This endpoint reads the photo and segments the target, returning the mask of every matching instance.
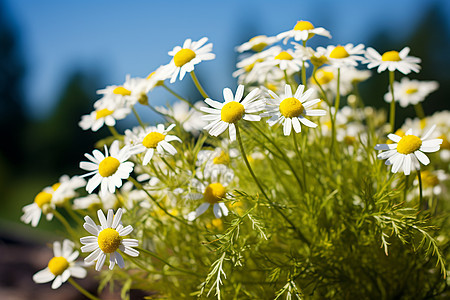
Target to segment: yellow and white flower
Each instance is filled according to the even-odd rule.
[[[33,275],[33,280],[37,283],[46,283],[53,280],[52,289],[57,289],[72,276],[76,278],[85,278],[87,273],[86,271],[79,263],[75,262],[80,252],[73,250],[75,244],[71,241],[66,239],[63,243],[61,248],[61,243],[57,241],[53,243],[53,247],[54,257],[49,262],[47,267]]]
[[[137,247],[139,243],[137,239],[127,239],[122,237],[129,235],[133,231],[133,227],[129,225],[125,227],[121,224],[121,220],[123,213],[123,209],[119,208],[115,215],[112,209],[108,209],[107,217],[103,214],[102,210],[98,210],[97,213],[100,225],[98,225],[88,216],[85,217],[85,222],[83,226],[92,236],[83,237],[79,240],[84,246],[80,247],[82,252],[93,252],[84,259],[85,263],[89,265],[96,263],[95,270],[100,271],[105,261],[108,253],[109,255],[109,269],[112,270],[117,262],[120,268],[124,268],[124,262],[123,258],[117,250],[119,250],[128,255],[134,257],[138,256],[139,252],[131,247]]]
[[[412,80],[406,77],[403,77],[400,82],[394,81],[394,93],[395,101],[398,101],[403,108],[409,105],[414,105],[425,100],[426,97],[431,93],[437,90],[439,86],[438,82],[434,81],[424,81]],[[385,101],[389,103],[392,101],[392,95],[389,91],[384,97]]]
[[[167,133],[172,130],[175,126],[175,124],[171,124],[165,129],[163,124],[158,124],[156,127],[152,126],[146,128],[145,130],[140,127],[135,127],[133,131],[127,130],[126,129],[125,133],[128,138],[130,145],[134,144],[131,150],[132,154],[137,154],[145,152],[143,160],[143,165],[147,165],[153,157],[155,150],[161,155],[165,153],[169,153],[171,155],[175,155],[178,151],[169,142],[176,141],[181,142],[181,139],[174,135],[168,135]]]
[[[86,153],[85,155],[91,162],[84,161],[80,163],[80,168],[90,172],[81,176],[84,177],[94,175],[88,182],[86,186],[87,193],[92,193],[97,186],[101,185],[100,195],[104,195],[107,193],[114,193],[116,187],[119,188],[122,186],[122,180],[127,179],[132,171],[134,164],[127,161],[130,156],[130,148],[128,145],[119,150],[119,143],[116,139],[112,144],[109,151],[105,144],[105,154],[96,149],[94,150],[92,155]]]
[[[322,27],[314,27],[313,24],[308,21],[300,20],[296,24],[292,30],[286,31],[281,33],[277,35],[278,40],[282,40],[285,45],[289,39],[292,38],[296,41],[306,41],[315,35],[319,35],[331,38],[330,32]]]
[[[182,124],[184,130],[193,134],[196,135],[202,130],[206,123],[201,117],[204,114],[199,111],[199,109],[206,106],[203,101],[199,101],[194,104],[195,109],[190,107],[186,102],[178,101],[168,108],[164,107],[155,107],[158,111],[164,114],[170,121],[175,122]]]
[[[179,79],[182,80],[187,72],[190,72],[194,70],[194,66],[202,61],[211,60],[215,59],[215,54],[211,53],[213,45],[210,43],[205,45],[208,39],[209,38],[204,37],[195,43],[190,39],[186,39],[182,47],[178,46],[174,47],[168,54],[174,58],[171,61],[168,66],[168,72],[171,76],[170,83],[174,83],[179,74]]]
[[[343,46],[342,45],[334,46],[330,45],[326,48],[318,47],[317,50],[318,53],[322,53],[325,52],[325,55],[328,59],[327,63],[332,66],[336,68],[352,67],[356,67],[358,65],[358,61],[362,61],[363,57],[358,55],[364,54],[364,44],[359,44],[356,46],[350,43]]]
[[[268,37],[264,35],[259,35],[252,38],[248,41],[237,47],[236,46],[236,51],[240,53],[241,53],[245,51],[251,50],[255,52],[261,52],[264,48],[277,42],[278,41],[277,37]]]
[[[117,120],[124,119],[132,110],[127,106],[125,101],[116,96],[112,97],[111,96],[98,100],[94,105],[95,110],[87,115],[83,115],[81,120],[78,125],[84,130],[90,129],[95,132],[99,130],[103,125],[111,126],[115,125]]]
[[[422,59],[408,55],[411,49],[408,47],[403,48],[400,52],[394,51],[388,51],[381,55],[373,48],[370,47],[366,49],[365,57],[366,59],[362,62],[368,64],[367,68],[371,69],[377,67],[378,67],[377,72],[380,73],[386,70],[393,71],[397,70],[406,75],[413,71],[417,73],[419,72],[421,68],[419,65]]]
[[[266,72],[274,67],[278,67],[281,70],[285,71],[296,72],[300,70],[302,66],[302,63],[304,63],[307,68],[308,64],[303,62],[302,58],[302,57],[297,56],[297,53],[290,49],[284,50],[280,47],[276,47],[276,51],[273,51],[273,53],[265,59],[265,61],[257,65],[262,68],[262,72]]]
[[[385,163],[387,165],[392,165],[392,173],[403,171],[405,175],[409,175],[412,170],[420,170],[420,163],[427,166],[430,162],[429,158],[422,152],[429,153],[438,151],[443,141],[442,139],[429,139],[436,126],[434,124],[421,138],[412,134],[412,130],[410,128],[402,137],[392,133],[388,135],[388,138],[395,143],[389,144],[378,144],[375,146],[375,150],[386,150],[385,152],[381,152],[377,157],[379,159],[387,159]]]
[[[285,136],[290,135],[292,127],[297,133],[301,132],[301,127],[300,123],[308,127],[314,128],[319,126],[308,119],[304,116],[323,116],[326,114],[326,110],[314,109],[307,109],[321,101],[320,99],[307,100],[313,94],[314,90],[310,89],[303,93],[305,85],[299,85],[294,95],[292,95],[292,90],[290,85],[286,84],[285,87],[285,92],[283,96],[279,96],[270,90],[268,92],[272,98],[267,100],[266,108],[266,112],[260,115],[263,117],[271,117],[267,122],[270,127],[278,123],[283,123],[283,131]]]
[[[208,131],[211,136],[217,136],[223,133],[228,127],[231,142],[232,141],[236,140],[236,123],[242,119],[249,121],[259,121],[261,116],[251,114],[261,111],[264,107],[264,100],[258,100],[259,96],[259,89],[254,89],[242,100],[244,92],[244,85],[239,85],[234,96],[230,88],[224,88],[223,93],[224,99],[223,103],[208,98],[204,100],[211,107],[204,107],[200,109],[207,114],[201,117],[206,121],[210,121],[210,123],[203,128]]]

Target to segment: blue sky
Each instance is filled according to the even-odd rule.
[[[127,1],[109,0],[90,1],[86,0],[69,1],[31,0],[4,0],[8,14],[19,33],[19,41],[28,67],[24,85],[28,111],[33,118],[42,118],[50,113],[70,71],[79,68],[100,72],[106,84],[121,84],[128,73],[134,76],[145,76],[157,67],[171,60],[166,53],[189,37],[195,39],[207,36],[213,44],[217,59],[211,62],[202,63],[198,71],[208,76],[208,91],[212,97],[220,97],[223,87],[232,87],[235,83],[231,76],[234,66],[234,47],[248,38],[247,33],[271,35],[290,29],[300,19],[311,21],[316,26],[323,26],[332,33],[334,39],[318,38],[320,44],[356,43],[366,43],[377,30],[384,29],[401,42],[415,28],[427,7],[436,3],[450,16],[450,0],[406,0],[356,1],[352,0],[330,1],[323,0],[299,1],[235,1],[157,1],[131,0]],[[167,94],[158,92],[151,96],[161,105],[171,99]],[[173,86],[176,91],[183,88],[184,83]]]

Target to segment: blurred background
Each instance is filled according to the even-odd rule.
[[[95,141],[108,134],[104,129],[96,133],[82,131],[78,126],[81,115],[89,113],[97,96],[95,91],[109,84],[122,84],[127,74],[143,77],[170,61],[168,52],[188,38],[197,40],[206,35],[214,45],[215,61],[202,63],[195,71],[211,97],[221,99],[223,87],[236,88],[236,81],[232,76],[238,56],[233,50],[236,46],[259,34],[274,35],[292,28],[298,20],[308,20],[318,27],[326,27],[334,37],[330,40],[322,37],[314,38],[309,45],[314,47],[329,44],[362,43],[381,52],[411,47],[411,55],[422,58],[422,72],[409,77],[424,80],[438,80],[440,90],[432,94],[424,104],[426,114],[450,108],[450,0],[403,0],[355,1],[351,0],[257,1],[141,1],[100,0],[96,1],[0,0],[0,124],[2,131],[2,140],[0,144],[0,275],[0,290],[0,299],[27,299],[21,285],[46,293],[51,291],[48,285],[37,287],[31,281],[32,274],[45,267],[52,251],[40,247],[54,239],[58,224],[41,221],[37,230],[20,223],[21,208],[33,201],[35,195],[45,187],[54,183],[64,174],[75,175],[84,173],[78,167],[84,153],[92,150]],[[366,103],[388,108],[382,97],[387,91],[387,73],[383,73],[362,84],[361,91]],[[174,83],[173,89],[195,101],[202,97],[194,91],[191,80]],[[150,102],[154,105],[163,105],[175,100],[167,91],[157,89],[150,94]],[[139,112],[146,122],[156,121],[158,117],[145,107]],[[30,253],[23,250],[23,245],[37,247],[42,253],[40,261],[37,249]],[[415,116],[411,107],[404,110],[398,124],[407,116]],[[118,122],[122,129],[133,124],[131,119]]]

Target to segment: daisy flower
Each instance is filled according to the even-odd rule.
[[[57,241],[53,243],[53,248],[54,256],[48,263],[47,267],[33,275],[33,280],[37,283],[46,283],[53,280],[52,289],[57,289],[72,276],[76,278],[85,278],[87,273],[85,269],[80,264],[75,262],[80,252],[73,250],[75,244],[71,241],[66,239],[63,243],[61,248],[61,243]]]
[[[397,70],[406,75],[413,71],[417,73],[419,72],[421,67],[418,65],[421,61],[421,59],[413,56],[408,56],[410,50],[409,46],[404,48],[399,52],[395,51],[389,51],[381,55],[373,48],[369,47],[366,51],[365,56],[366,59],[362,62],[368,64],[367,68],[371,69],[378,66],[377,72],[380,73],[386,70],[393,71]]]
[[[306,41],[315,35],[319,35],[331,38],[330,32],[326,30],[322,27],[315,28],[312,23],[307,21],[299,20],[292,30],[287,31],[281,33],[277,35],[278,40],[282,40],[285,45],[289,39],[293,37],[295,41]]]
[[[423,101],[431,93],[437,90],[439,86],[438,82],[434,81],[424,81],[412,80],[406,77],[403,77],[400,82],[394,82],[394,94],[395,100],[399,102],[401,107],[405,107],[409,105],[415,105]],[[389,103],[392,101],[392,95],[389,91],[384,97],[385,101]]]
[[[237,47],[236,46],[236,51],[240,53],[244,52],[245,51],[251,50],[255,52],[261,52],[264,48],[277,42],[278,41],[277,37],[268,37],[264,35],[259,35],[252,38],[248,41]]]
[[[202,61],[215,59],[215,54],[211,53],[213,45],[210,43],[205,45],[208,39],[209,38],[204,37],[196,42],[194,42],[190,39],[186,39],[182,47],[178,46],[174,47],[168,54],[174,58],[171,61],[168,66],[168,72],[170,73],[171,77],[170,83],[174,83],[178,75],[181,81],[187,72],[190,72],[194,70],[194,66]]]
[[[84,130],[90,129],[95,132],[99,130],[103,125],[111,126],[115,125],[117,120],[123,119],[131,112],[130,108],[126,106],[124,101],[118,97],[113,97],[109,97],[103,98],[97,101],[94,105],[95,110],[87,115],[83,115],[81,121],[77,124]]]
[[[184,130],[193,134],[196,135],[202,130],[206,123],[201,117],[204,114],[199,111],[199,109],[206,106],[203,101],[199,101],[194,104],[195,109],[190,107],[186,102],[178,101],[168,108],[159,106],[154,108],[164,114],[170,121],[175,122],[182,124]]]
[[[396,173],[400,171],[403,171],[405,175],[409,175],[412,170],[420,170],[420,163],[427,166],[430,162],[429,158],[422,152],[430,153],[438,151],[443,140],[441,139],[429,139],[436,126],[434,124],[431,129],[426,132],[421,138],[412,134],[412,129],[408,130],[403,137],[395,134],[389,134],[388,138],[395,143],[389,144],[378,144],[375,146],[375,150],[388,150],[377,155],[377,159],[387,159],[385,165],[392,165],[391,173]]]
[[[141,128],[137,127],[134,130],[134,132],[129,130],[125,131],[126,136],[130,139],[131,143],[135,143],[132,149],[132,154],[137,154],[145,152],[143,160],[143,165],[147,165],[153,157],[155,150],[161,155],[166,152],[172,155],[176,155],[177,151],[169,142],[175,141],[182,142],[177,136],[166,134],[170,131],[175,127],[175,124],[172,124],[165,129],[163,124],[158,124],[156,127],[152,126],[146,128],[145,130]]]
[[[356,67],[359,61],[363,60],[363,57],[358,55],[364,54],[364,45],[362,44],[355,46],[350,43],[343,46],[342,45],[334,46],[330,45],[326,48],[318,47],[317,52],[321,53],[325,52],[325,56],[329,59],[327,63],[336,68],[351,67]]]
[[[193,180],[191,184],[192,187],[197,190],[197,193],[190,193],[188,196],[189,199],[194,200],[203,200],[203,203],[194,211],[190,212],[187,216],[187,221],[193,221],[205,212],[212,204],[213,208],[213,212],[216,218],[220,218],[223,216],[227,216],[229,211],[226,205],[221,201],[225,200],[228,194],[227,192],[227,188],[233,177],[228,174],[224,176],[220,172],[212,175],[209,179],[209,184],[205,185],[205,184],[197,180]]]
[[[251,114],[259,111],[264,107],[264,103],[262,100],[258,100],[259,96],[259,89],[253,89],[241,102],[244,92],[244,85],[239,85],[234,96],[230,88],[224,88],[223,93],[224,99],[223,103],[208,98],[204,100],[210,107],[201,107],[200,110],[207,113],[207,115],[202,116],[203,120],[212,121],[203,128],[209,131],[209,134],[213,136],[217,136],[224,132],[228,127],[231,142],[232,141],[236,140],[236,123],[242,119],[249,121],[260,121],[260,116]]]
[[[92,193],[97,186],[101,185],[100,195],[104,195],[107,193],[114,193],[116,187],[118,188],[122,186],[122,180],[128,178],[133,169],[134,163],[125,161],[130,157],[130,148],[128,145],[119,150],[119,143],[116,139],[112,144],[109,151],[105,144],[105,154],[96,149],[94,150],[92,155],[86,153],[85,155],[91,162],[84,161],[80,163],[80,168],[90,172],[80,177],[84,177],[94,175],[88,182],[86,186],[87,193]]]
[[[282,122],[284,134],[286,136],[290,135],[292,126],[297,133],[301,132],[301,127],[300,123],[308,127],[314,128],[318,126],[318,125],[305,118],[305,116],[325,116],[326,110],[308,109],[308,108],[322,101],[319,99],[308,100],[314,91],[314,89],[309,89],[303,94],[304,85],[299,85],[294,95],[292,95],[291,85],[285,84],[285,93],[283,97],[280,97],[270,90],[267,91],[273,99],[267,100],[266,110],[268,111],[260,115],[263,117],[272,117],[266,122],[271,126]]]
[[[139,254],[139,252],[131,247],[138,247],[138,240],[134,239],[125,239],[124,236],[128,235],[133,231],[133,227],[129,225],[125,227],[121,224],[123,209],[119,208],[115,215],[112,209],[108,209],[107,217],[103,214],[102,210],[98,210],[97,213],[100,225],[98,225],[88,216],[84,217],[85,221],[83,227],[94,236],[81,237],[80,241],[84,246],[80,247],[82,252],[93,252],[84,259],[85,263],[91,265],[97,260],[95,270],[100,271],[106,259],[107,254],[109,254],[109,269],[112,270],[117,262],[120,268],[124,268],[124,262],[123,258],[117,250],[119,250],[128,255],[136,258]]]
[[[264,76],[267,70],[260,68],[260,64],[265,61],[270,57],[274,56],[281,51],[281,47],[275,46],[260,52],[255,53],[249,56],[246,56],[236,64],[237,70],[232,73],[233,77],[238,77],[238,80],[241,84],[242,82],[247,83],[255,81],[262,82],[265,80],[266,76]]]
[[[425,170],[421,172],[421,176],[423,188],[423,195],[427,197],[431,197],[435,195],[440,195],[444,193],[448,195],[446,186],[445,182],[449,180],[449,175],[443,170],[435,170],[433,171]],[[414,185],[419,185],[418,177],[414,181]]]
[[[292,72],[296,72],[300,70],[302,66],[303,61],[301,57],[298,57],[296,53],[290,49],[284,50],[277,46],[278,51],[274,51],[274,52],[271,56],[267,57],[265,61],[259,64],[258,66],[262,67],[265,73],[269,69],[277,66],[282,70],[290,71]],[[309,67],[306,63],[304,67]]]

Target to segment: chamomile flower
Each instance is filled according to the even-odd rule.
[[[96,261],[95,270],[100,271],[106,259],[107,254],[109,254],[109,269],[112,270],[117,262],[120,268],[124,268],[124,262],[123,258],[117,250],[119,250],[128,255],[134,257],[138,256],[139,252],[131,247],[137,247],[139,242],[135,239],[127,239],[122,237],[129,235],[133,231],[133,227],[129,225],[125,227],[121,224],[121,220],[123,213],[123,209],[119,208],[115,215],[112,209],[108,209],[107,217],[103,214],[102,210],[98,210],[97,213],[100,225],[98,225],[88,216],[85,217],[85,222],[83,226],[92,236],[83,237],[79,240],[84,246],[80,247],[82,252],[93,252],[84,259],[86,264],[92,264]]]
[[[172,124],[165,129],[163,124],[158,124],[156,127],[152,126],[146,128],[145,130],[136,128],[134,132],[129,130],[125,132],[126,136],[131,137],[131,141],[135,143],[132,150],[133,154],[137,154],[145,152],[143,160],[143,165],[147,165],[153,157],[155,150],[160,154],[168,153],[171,155],[175,155],[178,151],[169,142],[175,141],[182,142],[177,136],[166,134],[170,131],[175,127],[175,124]]]
[[[204,107],[200,109],[206,113],[202,118],[207,121],[212,121],[203,128],[209,131],[209,134],[213,136],[217,136],[223,133],[228,127],[231,142],[232,141],[236,140],[236,123],[242,119],[249,121],[260,121],[260,116],[251,114],[258,112],[263,109],[265,103],[261,100],[258,100],[259,96],[259,89],[253,89],[241,102],[244,92],[244,85],[239,85],[234,96],[230,88],[224,88],[223,93],[224,99],[223,103],[208,98],[204,100],[211,107]]]
[[[103,125],[111,126],[115,125],[117,120],[124,119],[131,111],[130,107],[125,106],[125,102],[117,97],[109,97],[106,99],[103,98],[99,100],[94,104],[95,110],[87,115],[83,115],[81,120],[78,125],[84,130],[90,129],[95,132],[99,130]]]
[[[72,276],[76,278],[85,278],[87,274],[86,270],[81,265],[75,261],[80,253],[73,250],[75,244],[71,241],[67,239],[63,241],[61,248],[61,243],[57,241],[53,243],[53,248],[54,256],[48,263],[47,267],[33,275],[33,280],[37,283],[46,283],[53,280],[52,289],[57,289]]]
[[[83,177],[94,175],[88,182],[86,186],[87,193],[92,193],[97,186],[101,185],[100,195],[104,195],[107,193],[114,193],[116,187],[118,188],[122,186],[122,180],[127,179],[132,171],[134,164],[127,161],[130,156],[130,148],[128,145],[119,150],[119,143],[116,139],[112,144],[109,151],[105,144],[105,154],[96,149],[94,150],[92,155],[86,153],[85,155],[91,162],[84,161],[80,163],[80,168],[90,172],[82,176]]]
[[[40,220],[42,214],[45,214],[48,221],[52,220],[53,216],[52,212],[55,208],[55,204],[52,201],[52,197],[54,190],[52,187],[47,187],[36,195],[32,204],[27,205],[22,208],[23,214],[20,219],[26,224],[31,224],[32,227],[36,227]]]
[[[195,43],[190,39],[186,39],[182,47],[178,46],[174,47],[168,54],[174,57],[169,64],[167,69],[171,77],[170,83],[174,83],[179,74],[180,81],[182,80],[187,72],[190,72],[194,70],[194,66],[202,61],[211,60],[215,58],[215,54],[211,53],[213,45],[210,43],[205,45],[208,39],[209,38],[204,37]]]
[[[282,40],[285,45],[289,39],[293,37],[295,41],[306,41],[315,35],[319,35],[331,38],[330,32],[322,27],[314,27],[313,24],[308,21],[299,20],[296,24],[293,29],[285,32],[283,32],[277,35],[278,40]]]
[[[303,61],[301,57],[298,57],[296,53],[290,49],[284,50],[278,47],[278,51],[274,51],[272,55],[266,58],[266,60],[258,65],[260,67],[264,70],[270,69],[274,67],[277,67],[282,70],[285,71],[297,72],[301,69]],[[305,67],[308,67],[308,64],[305,64]]]
[[[426,170],[421,171],[421,176],[423,188],[423,195],[426,197],[431,197],[435,195],[440,195],[448,191],[445,182],[449,180],[449,175],[443,170],[434,170],[432,171]],[[418,177],[414,181],[414,185],[419,185]]]
[[[206,123],[201,117],[204,114],[199,111],[199,109],[206,106],[203,101],[199,101],[194,104],[195,108],[191,108],[186,102],[178,101],[168,108],[164,107],[156,107],[156,111],[157,110],[165,115],[170,121],[175,122],[182,124],[184,130],[193,134],[196,135],[202,130]]]
[[[318,126],[318,125],[305,118],[305,116],[323,116],[326,114],[326,110],[314,109],[307,109],[321,101],[320,99],[307,100],[315,90],[309,88],[304,94],[304,85],[299,85],[294,95],[292,95],[291,85],[285,84],[285,94],[281,97],[270,90],[268,92],[273,99],[268,99],[265,113],[261,114],[262,117],[271,117],[267,122],[270,127],[278,123],[283,123],[283,131],[285,136],[290,135],[292,126],[297,133],[301,132],[301,127],[300,123],[308,127],[314,128]]]
[[[405,107],[409,105],[413,105],[417,104],[422,101],[431,93],[437,90],[439,86],[436,81],[425,81],[411,80],[407,77],[403,77],[400,82],[394,82],[394,94],[395,100],[399,102],[401,107]],[[389,91],[384,97],[385,101],[389,103],[392,101],[392,95]]]
[[[427,166],[430,162],[429,158],[422,152],[430,153],[438,151],[443,140],[441,139],[429,139],[436,126],[435,125],[420,138],[413,134],[411,129],[407,131],[403,137],[392,133],[388,135],[388,138],[395,143],[389,144],[378,144],[375,146],[375,150],[388,150],[377,155],[377,159],[387,159],[385,165],[392,165],[391,173],[396,173],[400,171],[403,171],[405,175],[409,175],[412,170],[420,170],[420,163]]]
[[[328,59],[328,64],[336,68],[351,67],[356,67],[359,61],[363,60],[363,57],[358,55],[364,54],[364,45],[362,44],[355,46],[350,43],[343,46],[342,45],[334,46],[330,45],[326,48],[318,47],[317,51],[322,53],[325,49],[325,55]]]
[[[192,187],[198,191],[191,193],[187,196],[191,200],[201,200],[204,202],[194,211],[190,212],[187,216],[187,220],[192,221],[199,217],[201,215],[212,205],[213,207],[213,212],[216,218],[220,218],[223,216],[227,216],[229,211],[227,207],[223,202],[228,196],[227,188],[233,177],[228,175],[224,176],[220,172],[212,175],[209,179],[206,184],[197,180],[193,180],[191,184]]]
[[[241,53],[245,51],[251,50],[255,52],[261,52],[264,48],[277,42],[278,41],[277,37],[268,37],[264,35],[259,35],[252,38],[248,41],[237,47],[236,46],[236,51],[240,53]]]
[[[394,51],[389,51],[381,55],[373,48],[370,47],[366,49],[365,57],[366,59],[362,62],[368,64],[367,68],[371,69],[377,67],[378,67],[377,72],[380,73],[386,70],[393,71],[397,70],[406,75],[413,71],[417,73],[419,72],[421,67],[419,65],[422,59],[408,55],[411,49],[408,47],[403,48],[400,52]]]

